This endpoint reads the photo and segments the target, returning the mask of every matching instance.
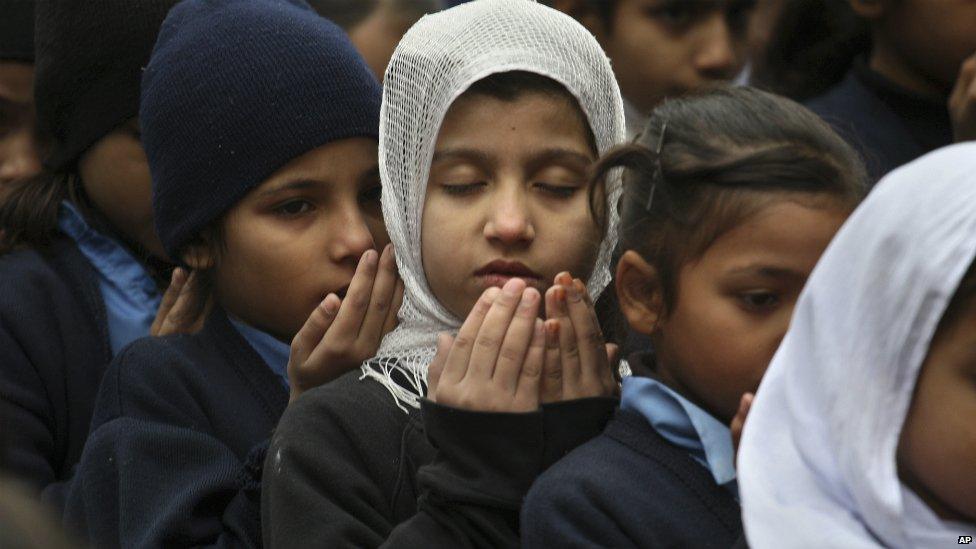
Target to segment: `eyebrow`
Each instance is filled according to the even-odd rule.
[[[295,180],[287,181],[271,188],[263,191],[258,195],[261,197],[269,196],[288,191],[311,189],[322,184],[322,182],[308,179],[297,179]]]
[[[801,280],[806,279],[808,275],[792,269],[762,264],[754,264],[732,269],[724,273],[729,276],[759,276],[772,279],[786,279]]]
[[[574,150],[566,148],[549,148],[530,154],[527,163],[532,170],[548,165],[569,163],[587,166],[595,161],[592,157]],[[495,164],[494,158],[481,150],[465,148],[458,148],[454,149],[445,149],[434,153],[431,164],[454,160],[465,161],[484,166],[489,166]]]

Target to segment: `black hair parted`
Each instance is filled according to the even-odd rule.
[[[602,181],[618,168],[624,168],[623,192],[617,206],[621,217],[615,261],[627,250],[637,251],[658,272],[666,312],[672,310],[677,294],[677,276],[682,265],[701,256],[717,238],[772,201],[782,199],[827,198],[832,203],[853,209],[866,192],[867,174],[857,153],[813,113],[791,100],[752,88],[719,86],[667,101],[655,110],[638,142],[620,147],[603,156],[594,169],[593,181]]]

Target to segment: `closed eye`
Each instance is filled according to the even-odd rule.
[[[473,194],[487,186],[487,183],[483,182],[475,182],[473,183],[454,183],[442,184],[441,187],[446,194],[457,196],[463,196]]]
[[[535,187],[545,193],[553,196],[557,198],[568,198],[574,195],[579,188],[575,186],[557,185],[546,183],[537,183]]]

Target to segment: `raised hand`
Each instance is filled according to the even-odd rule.
[[[469,314],[456,337],[441,335],[438,342],[438,352],[428,371],[428,399],[443,405],[471,411],[500,412],[530,412],[539,408],[539,387],[544,357],[544,343],[543,322],[538,318],[541,296],[535,288],[526,288],[525,282],[519,279],[510,279],[502,289],[490,288],[484,292]]]
[[[617,346],[612,344],[606,344],[591,300],[583,283],[564,272],[556,276],[555,283],[547,292],[545,297],[547,318],[545,322],[546,344],[545,359],[540,394],[541,402],[546,403],[590,397],[616,395],[619,389],[612,371],[617,362]]]
[[[200,330],[212,307],[212,297],[202,280],[200,275],[195,271],[188,274],[184,268],[180,267],[173,270],[170,284],[162,297],[160,305],[150,331],[151,336],[163,336],[173,334],[191,334]]]
[[[321,302],[292,341],[288,370],[292,402],[305,391],[332,380],[357,367],[376,354],[383,337],[395,327],[397,316],[403,297],[403,284],[397,274],[394,252],[389,244],[380,256],[374,249],[363,254],[344,299],[332,293]]]

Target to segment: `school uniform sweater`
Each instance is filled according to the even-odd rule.
[[[878,180],[892,170],[938,148],[951,144],[953,140],[952,126],[946,99],[925,97],[905,89],[871,70],[864,59],[859,59],[841,82],[820,96],[806,102],[806,106],[819,115],[860,152],[873,182]]]
[[[184,546],[256,547],[260,545],[260,493],[261,471],[268,440],[288,401],[288,393],[281,379],[246,342],[221,309],[212,312],[199,334],[139,339],[117,356],[104,377],[92,423],[92,432],[67,496],[65,522],[99,547],[161,547]]]
[[[523,548],[569,547],[705,547],[726,549],[743,545],[739,503],[735,500],[734,472],[731,461],[731,439],[720,441],[724,428],[698,408],[651,378],[652,355],[630,360],[632,370],[642,376],[626,379],[621,407],[602,435],[578,448],[540,477],[529,493],[523,508]]]
[[[306,547],[310,541],[326,547],[518,547],[519,512],[524,495],[538,474],[573,448],[600,432],[611,414],[616,399],[594,398],[543,406],[538,412],[515,414],[466,412],[423,401],[422,410],[401,411],[385,387],[356,371],[305,394],[286,411],[273,438],[266,463],[262,507],[265,543],[269,547]]]
[[[70,239],[58,236],[46,249],[24,249],[0,256],[0,410],[1,431],[6,449],[5,464],[10,473],[30,483],[38,490],[47,488],[45,497],[55,504],[60,504],[63,488],[81,454],[89,429],[95,399],[102,376],[112,357],[105,308],[93,268]]]

